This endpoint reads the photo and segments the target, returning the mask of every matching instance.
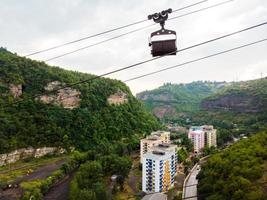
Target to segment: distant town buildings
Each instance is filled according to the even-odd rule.
[[[151,151],[152,147],[156,146],[157,145],[162,143],[162,140],[157,136],[149,136],[146,138],[141,140],[140,149],[140,162],[142,163],[144,153],[145,155],[146,153]]]
[[[201,127],[194,127],[196,126],[189,128],[188,138],[192,141],[193,147],[195,153],[199,153],[204,147],[205,143],[205,137],[204,132]]]
[[[211,126],[206,125],[201,127],[203,127],[203,130],[205,134],[205,144],[207,147],[211,147],[212,146],[217,147],[217,130],[212,127],[214,126],[209,125]]]
[[[217,142],[216,129],[213,128],[213,126],[204,125],[202,126],[192,126],[189,130],[188,134],[188,138],[191,139],[191,140],[193,144],[193,148],[195,153],[199,153],[205,146],[209,147],[213,146],[215,147],[217,146]]]
[[[162,131],[158,131],[156,132],[152,132],[151,135],[141,141],[140,154],[142,166],[142,190],[147,193],[164,192],[168,191],[174,184],[174,176],[176,175],[177,169],[178,160],[177,155],[177,145],[170,144],[170,132]]]

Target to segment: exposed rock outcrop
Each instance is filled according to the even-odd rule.
[[[205,110],[228,110],[241,113],[256,113],[260,112],[265,111],[267,110],[267,102],[262,101],[258,98],[254,96],[247,96],[229,95],[225,95],[227,96],[222,96],[215,99],[209,100],[205,100],[201,103],[201,107]]]
[[[62,149],[55,147],[44,147],[35,149],[31,147],[27,148],[24,148],[16,150],[6,154],[0,154],[0,166],[2,166],[10,163],[14,163],[22,159],[28,158],[29,157],[33,157],[38,158],[44,156],[48,154],[62,153],[63,152]]]
[[[51,103],[55,105],[61,105],[65,108],[70,109],[76,108],[80,106],[80,102],[81,100],[80,98],[81,92],[75,89],[68,87],[61,89],[60,88],[65,85],[64,84],[58,81],[54,81],[50,83],[45,87],[45,90],[49,92],[49,91],[58,90],[56,94],[44,95],[38,98],[38,100],[42,101],[42,102],[47,104]]]
[[[14,98],[17,98],[21,96],[22,94],[22,85],[20,84],[18,85],[10,84],[9,87],[11,93]]]
[[[153,108],[152,112],[153,112],[154,115],[160,119],[161,119],[167,116],[174,116],[176,113],[176,111],[174,107],[169,105],[165,105],[167,106],[160,106]]]
[[[175,102],[176,100],[172,94],[167,92],[163,92],[158,94],[143,93],[137,94],[137,98],[140,100],[144,101],[151,100],[154,102]]]
[[[58,151],[59,149],[55,147],[42,147],[44,148],[39,148],[35,150],[34,157],[37,158],[41,157],[45,155],[49,154],[53,153],[52,154]]]
[[[128,101],[127,94],[119,90],[120,91],[118,91],[114,94],[110,96],[109,96],[107,100],[110,105],[119,105],[123,104],[128,103]]]

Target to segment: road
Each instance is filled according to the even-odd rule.
[[[55,170],[59,169],[66,161],[63,159],[52,163],[50,163],[40,167],[28,175],[25,175],[17,179],[17,180],[13,183],[18,185],[22,182],[25,181],[29,181],[37,179],[44,179],[48,176],[52,174]],[[21,191],[23,190],[19,187],[15,188],[10,188],[3,191],[0,191],[0,200],[14,200],[19,199],[23,191]]]
[[[196,177],[198,174],[200,170],[199,171],[199,166],[197,167],[195,167],[191,173],[186,184],[185,185],[185,192],[184,199],[189,200],[197,200],[197,189],[198,179],[197,181]]]

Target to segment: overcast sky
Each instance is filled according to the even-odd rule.
[[[201,0],[22,0],[0,0],[0,45],[22,56],[30,53],[73,40],[133,22],[146,19],[147,15],[164,9],[171,8],[176,9],[199,1]],[[216,57],[127,83],[134,94],[141,91],[155,88],[166,82],[177,83],[185,83],[200,80],[236,81],[254,79],[262,76],[267,76],[267,41],[238,51]],[[236,0],[225,5],[170,21],[166,22],[166,28],[176,31],[178,37],[177,44],[179,49],[237,30],[263,22],[267,21],[267,0]],[[148,42],[148,37],[150,33],[157,30],[160,26],[154,26],[149,28],[73,54],[48,62],[48,64],[57,66],[67,69],[95,74],[97,75],[151,58]],[[241,34],[180,53],[176,56],[170,56],[109,76],[123,81],[136,76],[166,67],[224,50],[246,43],[255,41],[260,39],[267,38],[267,25]],[[31,59],[42,60],[112,37],[152,23],[149,21],[136,26],[114,32],[46,53],[32,56]],[[205,3],[170,15],[172,17],[224,1],[225,0],[210,0]]]

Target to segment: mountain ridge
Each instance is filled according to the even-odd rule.
[[[190,83],[186,84],[173,84],[167,83],[160,87],[154,90],[146,91],[139,93],[136,95],[139,100],[143,101],[148,110],[150,111],[159,118],[162,119],[169,116],[173,114],[176,117],[178,117],[184,113],[199,111],[200,107],[201,100],[210,95],[221,88],[231,83],[221,82],[199,81]]]

